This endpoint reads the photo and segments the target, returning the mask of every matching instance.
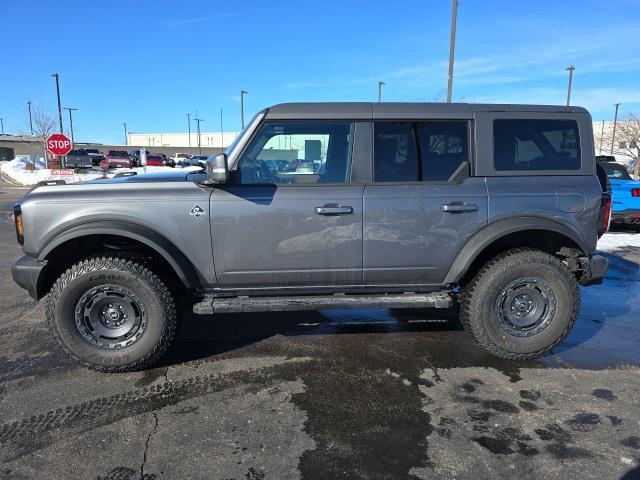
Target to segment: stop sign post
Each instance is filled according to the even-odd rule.
[[[46,142],[47,151],[53,155],[60,156],[65,156],[70,152],[72,148],[72,144],[68,137],[60,133],[50,135],[47,139]]]

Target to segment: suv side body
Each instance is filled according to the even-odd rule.
[[[379,306],[450,306],[458,300],[464,325],[487,350],[505,358],[529,358],[546,352],[564,338],[577,318],[578,286],[602,283],[608,261],[595,253],[603,212],[603,189],[596,176],[591,117],[586,110],[576,107],[502,105],[373,103],[278,104],[258,113],[226,153],[207,159],[207,171],[143,175],[62,186],[41,186],[31,191],[16,208],[16,224],[25,255],[12,269],[15,281],[39,299],[50,292],[50,322],[54,332],[66,331],[69,320],[56,307],[69,293],[69,282],[93,282],[92,271],[149,271],[147,277],[171,292],[154,300],[168,336],[141,340],[145,353],[111,359],[111,350],[94,350],[91,365],[107,371],[137,368],[156,360],[171,340],[175,323],[174,299],[183,298],[197,313]],[[510,343],[501,345],[502,334],[487,333],[492,315],[505,315]],[[83,339],[72,337],[60,340],[71,354],[84,360]],[[213,171],[223,169],[225,182],[215,183]],[[537,318],[525,329],[520,318]],[[515,316],[499,300],[508,299]]]

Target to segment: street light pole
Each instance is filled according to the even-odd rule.
[[[599,152],[600,156],[602,154],[603,144],[604,130],[605,122],[606,121],[602,120],[601,131],[599,146]]]
[[[241,130],[244,130],[244,95],[248,93],[247,91],[241,90],[240,95],[241,118]]]
[[[205,120],[196,117],[196,118],[193,119],[196,121],[197,127],[197,140],[199,152],[200,155],[201,153],[201,143],[200,126],[200,122],[204,121]]]
[[[58,112],[59,120],[59,125],[60,133],[64,133],[63,129],[62,112],[60,95],[59,80],[59,74],[57,73],[50,75],[55,78],[56,85],[57,99]]]
[[[620,103],[616,103],[615,105],[614,103],[615,108],[615,112],[613,129],[612,136],[611,150],[610,154],[613,155],[614,150],[615,138],[617,122],[618,114]]]
[[[379,104],[381,101],[382,86],[385,85],[385,82],[381,81],[378,81],[378,98],[377,100]]]
[[[452,99],[452,89],[453,85],[454,65],[455,43],[456,32],[458,0],[452,0],[452,16],[451,25],[450,40],[449,63],[448,77],[447,98],[447,103],[451,103]]]
[[[0,132],[3,136],[4,134],[4,126],[3,119],[4,118],[0,117]]]
[[[69,115],[70,126],[71,140],[72,148],[74,148],[74,134],[72,118],[72,111],[76,111],[78,109],[76,108],[64,107],[64,109],[68,111]]]
[[[128,140],[127,127],[127,123],[125,122],[123,122],[124,130],[125,142],[125,146],[128,146]]]
[[[32,114],[31,107],[32,102],[30,101],[27,102],[28,108],[29,120],[30,130],[30,134],[33,136]]]
[[[223,137],[224,133],[223,128],[223,110],[221,107],[220,112],[220,122],[221,140],[221,148],[223,152],[224,150],[224,141]]]
[[[190,148],[191,146],[191,137],[190,122],[190,118],[191,114],[187,112],[186,117],[187,115],[188,125],[188,144]]]
[[[566,105],[569,106],[571,97],[572,85],[573,71],[574,73],[575,67],[572,65],[565,69],[569,72],[568,86],[567,99]]]

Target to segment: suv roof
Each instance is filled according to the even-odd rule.
[[[317,103],[286,103],[274,105],[262,111],[271,119],[299,118],[304,119],[320,119],[327,118],[338,119],[342,118],[347,119],[408,118],[437,114],[459,118],[471,118],[474,112],[530,112],[553,113],[587,113],[586,109],[581,107],[552,105],[487,104],[455,103],[421,103],[387,102],[374,103],[370,102],[319,102]]]

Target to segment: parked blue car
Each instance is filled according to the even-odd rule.
[[[612,213],[611,220],[612,224],[622,224],[630,226],[640,227],[640,181],[633,180],[626,168],[620,164],[608,161],[599,162],[605,171],[609,180],[611,186],[612,200]]]

